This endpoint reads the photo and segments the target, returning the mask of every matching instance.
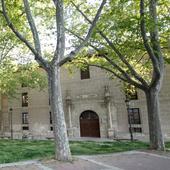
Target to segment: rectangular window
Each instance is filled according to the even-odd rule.
[[[141,123],[140,114],[139,108],[129,108],[128,111],[128,121],[130,125],[131,123],[131,127],[133,132],[142,133],[142,128],[140,127]]]
[[[52,124],[52,115],[51,111],[49,112],[50,118],[50,124]]]
[[[138,133],[142,133],[142,128],[140,127],[134,127],[133,126],[132,131]]]
[[[27,107],[28,105],[28,93],[26,92],[24,93],[22,93],[22,107]]]
[[[29,123],[28,120],[28,112],[23,112],[22,115],[22,124],[28,124]]]
[[[52,118],[52,114],[50,110],[49,114],[50,118],[50,131],[53,131]]]
[[[139,108],[129,108],[128,111],[128,117],[129,125],[130,123],[133,124],[141,124],[141,122]]]
[[[81,80],[85,79],[89,79],[90,77],[90,72],[89,67],[84,68],[86,69],[80,69],[80,72]]]
[[[29,127],[28,126],[24,126],[23,125],[22,130],[29,130]]]

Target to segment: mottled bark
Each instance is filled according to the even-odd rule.
[[[126,55],[123,54],[104,32],[99,27],[95,28],[98,33],[105,41],[112,51],[112,52],[116,54],[119,59],[126,67],[128,71],[125,71],[124,67],[121,67],[121,65],[117,64],[117,61],[106,53],[102,55],[112,67],[108,67],[103,64],[94,63],[90,64],[86,61],[83,63],[87,64],[104,69],[112,74],[119,79],[132,85],[140,89],[145,92],[147,101],[148,114],[149,128],[151,148],[154,149],[164,150],[164,142],[161,128],[160,119],[159,97],[158,95],[160,91],[161,86],[164,72],[164,59],[161,50],[159,39],[159,33],[157,7],[158,0],[152,0],[148,1],[144,0],[140,0],[140,24],[141,36],[143,40],[143,44],[145,48],[152,65],[153,72],[151,76],[151,81],[149,82],[139,73],[135,70],[135,66],[131,65],[131,63],[127,60]],[[92,22],[86,15],[86,14],[82,12],[78,6],[72,2],[75,7],[82,15],[85,19],[87,21],[90,23]],[[69,32],[71,33],[82,41],[85,40],[73,31]],[[93,48],[100,53],[102,49],[96,47],[92,44],[88,44]],[[149,16],[150,27],[146,24],[148,21]],[[149,15],[146,17],[146,11],[149,11]],[[151,34],[148,37],[148,31]]]
[[[48,76],[49,84],[49,93],[51,101],[51,106],[53,117],[53,122],[54,130],[56,158],[63,161],[71,160],[71,156],[67,134],[63,108],[61,91],[60,78],[60,66],[66,62],[72,60],[81,49],[86,45],[92,34],[100,15],[103,8],[106,3],[106,0],[102,1],[100,6],[97,11],[96,15],[88,31],[84,41],[73,51],[67,56],[64,56],[65,48],[65,40],[64,17],[64,4],[63,0],[53,0],[56,10],[56,14],[57,36],[57,43],[53,58],[51,62],[49,62],[46,60],[41,52],[41,46],[38,31],[31,12],[29,2],[28,0],[23,0],[26,17],[30,27],[30,32],[31,30],[34,42],[34,45],[27,39],[18,31],[8,15],[7,8],[6,10],[5,0],[1,0],[2,12],[8,26],[13,32],[30,50],[34,55],[36,60],[43,68],[47,72]]]
[[[69,146],[69,142],[68,139],[66,126],[64,112],[63,107],[61,90],[60,77],[60,68],[58,67],[53,67],[51,73],[50,71],[48,75],[49,77],[49,85],[51,86],[50,91],[51,104],[51,108],[53,120],[53,125],[55,141],[55,158],[58,160],[65,161],[69,161],[73,158],[71,158],[71,154]]]
[[[152,79],[148,89],[145,92],[147,101],[148,117],[149,128],[150,138],[150,145],[152,149],[164,150],[165,148],[163,136],[161,128],[160,116],[159,95],[163,79],[164,69],[164,61],[160,46],[159,37],[157,7],[157,0],[150,0],[149,3],[149,13],[150,21],[152,25],[153,26],[149,28],[150,38],[147,34],[147,27],[145,15],[146,9],[145,4],[145,0],[140,0],[140,13],[141,19],[140,23],[141,29],[141,33],[144,45],[147,52],[152,62],[153,70]]]
[[[161,127],[160,114],[159,97],[159,93],[160,89],[158,84],[157,87],[151,88],[149,90],[145,91],[146,98],[147,102],[148,118],[149,131],[150,141],[150,148],[152,149],[161,150],[165,150],[165,147],[164,140]]]

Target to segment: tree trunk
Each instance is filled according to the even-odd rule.
[[[157,85],[157,88],[150,88],[149,90],[145,91],[146,98],[147,102],[148,116],[149,132],[150,138],[150,148],[152,149],[161,150],[165,150],[165,148],[163,136],[161,127],[160,116],[160,112],[159,99],[158,94],[159,96],[159,88]]]
[[[70,150],[69,143],[68,139],[66,126],[64,112],[63,107],[61,90],[60,79],[60,68],[58,67],[53,66],[52,71],[48,73],[49,79],[49,86],[51,86],[50,95],[51,103],[51,107],[53,122],[53,126],[55,142],[55,157],[57,160],[64,161],[69,161],[72,159]]]

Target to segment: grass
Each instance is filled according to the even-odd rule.
[[[6,163],[19,161],[24,160],[37,159],[50,158],[54,157],[54,142],[52,141],[39,141],[9,140],[5,140],[1,139],[0,142],[0,163]],[[143,149],[147,149],[149,145],[146,143],[137,141],[133,142],[128,141],[112,142],[100,142],[80,141],[74,141],[70,142],[71,151],[73,155],[84,155],[101,154],[112,153],[126,151]],[[166,144],[170,149],[170,142]]]
[[[115,142],[71,142],[71,150],[73,155],[85,155],[102,154],[113,153],[117,152],[128,151],[133,150],[144,149],[148,148],[148,144],[147,144],[143,142],[137,142],[123,141],[119,142],[113,141]]]

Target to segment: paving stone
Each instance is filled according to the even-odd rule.
[[[54,160],[38,161],[37,160],[33,161],[28,161],[15,163],[7,164],[1,164],[0,166],[0,170],[170,170],[170,156],[169,158],[165,152],[165,154],[157,152],[146,152],[130,151],[132,152],[128,152],[113,154],[104,155],[86,156],[76,156],[73,162],[68,162],[66,163]]]

